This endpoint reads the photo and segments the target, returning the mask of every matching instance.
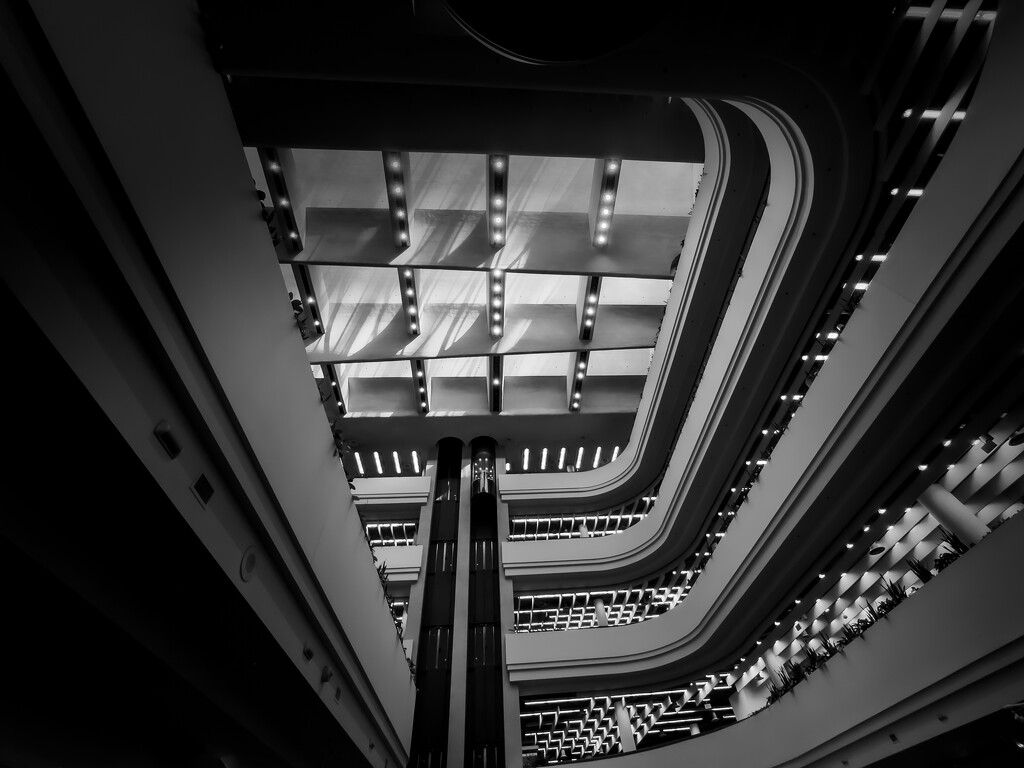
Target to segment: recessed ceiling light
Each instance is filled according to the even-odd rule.
[[[268,167],[271,171],[276,173],[276,172],[280,171],[280,165],[276,162],[271,162]]]
[[[496,225],[501,225],[503,221],[503,217],[499,216],[494,216],[493,219],[493,223]]]
[[[588,318],[587,320],[586,318],[584,325],[587,327],[591,327],[593,323],[592,324],[592,320]]]
[[[492,380],[492,384],[495,386],[501,385],[500,384],[500,380],[499,378],[495,378]]]
[[[494,325],[492,329],[493,333],[497,335],[501,333],[501,327],[497,325]]]
[[[395,185],[393,188],[393,193],[396,195],[401,195],[403,191],[403,188],[399,185]]]
[[[614,161],[610,161],[612,162],[609,162],[607,167],[610,172],[612,172],[616,171],[618,167],[618,163]]]
[[[406,291],[406,295],[410,297],[414,296],[415,292],[413,288],[409,287]]]
[[[607,241],[607,237],[603,234],[599,234],[596,239],[597,244],[600,245],[604,245]]]
[[[493,314],[493,319],[496,323],[497,322],[501,320],[501,315],[498,311]]]
[[[501,170],[504,166],[504,163],[502,159],[498,158],[500,159],[495,159],[493,162],[493,166],[497,169]]]
[[[493,200],[493,205],[497,208],[501,208],[503,205],[503,199],[499,196],[500,197],[495,197]]]
[[[614,199],[614,194],[611,192],[605,192],[603,196],[603,200],[606,202],[612,202]]]

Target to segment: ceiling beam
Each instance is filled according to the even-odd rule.
[[[696,118],[680,99],[669,101],[663,96],[608,94],[414,84],[335,82],[319,80],[234,76],[227,90],[243,144],[317,148],[379,150],[381,146],[404,147],[412,151],[487,154],[500,146],[507,154],[576,157],[606,157],[612,155],[625,159],[683,162],[704,162],[703,140]],[[302,103],[302,117],[298,118],[293,110],[268,108],[268,104]],[[403,113],[428,119],[396,119],[395,104],[401,104]]]
[[[486,178],[487,202],[487,226],[488,240],[493,250],[500,250],[506,242],[509,159],[508,154],[492,154],[487,156]]]
[[[296,321],[303,334],[304,343],[311,344],[324,335],[325,329],[320,309],[308,266],[301,264],[292,264],[292,272],[300,295],[293,299],[293,310],[299,309],[295,316]],[[295,301],[299,301],[299,305],[295,305]]]
[[[503,231],[504,246],[497,249],[488,238],[493,237],[494,215],[481,210],[441,209],[410,210],[410,246],[397,254],[386,223],[387,212],[377,209],[311,207],[306,210],[306,242],[302,253],[279,253],[280,260],[325,265],[352,266],[408,266],[481,271],[498,268],[508,271],[591,274],[628,277],[671,278],[673,262],[689,226],[690,216],[619,214],[615,216],[615,239],[599,249],[594,247],[589,212],[520,211],[516,214],[514,231]],[[492,207],[494,194],[488,199],[488,211]]]
[[[405,319],[405,327],[409,336],[417,337],[421,334],[423,327],[423,320],[417,293],[416,270],[409,268],[399,268],[398,275],[403,312]]]
[[[503,338],[505,326],[505,310],[506,304],[505,281],[504,270],[496,269],[490,272],[488,283],[488,292],[485,300],[483,312],[485,320],[489,328],[489,334],[491,339],[496,342]]]
[[[593,246],[598,249],[605,250],[611,242],[611,230],[612,216],[617,196],[617,189],[621,166],[621,162],[616,159],[595,159],[594,163],[592,187],[589,210],[590,239]]]
[[[427,374],[426,361],[419,359],[415,359],[410,361],[412,372],[412,381],[421,412],[425,414],[429,412],[430,408],[429,406],[430,384]]]
[[[488,388],[490,409],[492,413],[500,413],[502,409],[503,381],[503,356],[491,355],[488,359]]]
[[[398,253],[405,251],[411,244],[411,228],[412,212],[411,201],[412,197],[410,185],[411,173],[409,153],[386,151],[382,153],[387,202],[391,220],[391,229],[394,248]]]
[[[504,314],[500,334],[494,335],[493,308],[474,304],[429,304],[417,310],[424,333],[414,338],[410,336],[407,316],[399,304],[370,304],[333,307],[328,333],[308,346],[310,364],[331,362],[344,363],[420,358],[481,357],[493,354],[515,354],[573,352],[583,349],[637,349],[654,347],[664,308],[659,305],[613,305],[602,309],[602,332],[593,341],[580,341],[576,306],[570,305],[514,304]],[[366,323],[376,324],[375,334],[369,339],[365,338]]]
[[[580,276],[576,307],[576,314],[578,330],[578,337],[580,341],[589,342],[593,340],[595,336],[598,305],[602,278],[598,276]]]
[[[567,387],[567,408],[570,412],[577,413],[582,412],[582,393],[589,363],[589,350],[579,350],[571,358],[571,366],[567,373],[566,379]]]

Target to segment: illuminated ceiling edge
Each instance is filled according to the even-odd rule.
[[[681,516],[685,494],[694,487],[700,461],[706,458],[710,440],[716,432],[765,319],[800,241],[813,199],[812,171],[805,139],[786,116],[763,105],[737,105],[746,111],[766,140],[773,169],[772,204],[767,207],[744,267],[746,274],[753,273],[759,258],[766,273],[750,308],[733,301],[708,362],[708,366],[669,463],[659,494],[668,503],[659,503],[645,520],[612,537],[502,543],[502,561],[509,577],[549,577],[553,580],[572,572],[608,568],[642,569],[650,556],[669,544],[675,551],[687,548],[699,532],[690,520]],[[701,222],[699,243],[693,247],[703,251],[713,233],[722,197],[721,190],[709,206],[710,212],[695,209],[695,219]],[[721,165],[714,189],[720,190],[719,180],[727,177],[731,158],[726,135],[715,129],[716,144],[709,146],[707,167],[718,167],[719,157],[710,147],[721,150]],[[682,311],[673,316],[672,350],[664,350],[659,375],[666,371],[665,359],[678,348]],[[725,352],[722,344],[731,319],[736,346]],[[657,402],[668,395],[663,375],[650,388],[658,387]],[[631,453],[628,469],[637,472],[644,453]],[[657,409],[648,407],[646,429],[657,418]],[[720,129],[720,122],[700,120],[702,127]],[[708,373],[720,367],[725,375],[720,382]],[[703,419],[693,413],[702,402],[707,409]],[[673,298],[683,304],[683,291]],[[791,174],[791,190],[783,182]],[[603,471],[613,466],[609,464],[591,474]],[[770,242],[758,243],[758,238],[768,238]],[[775,227],[779,237],[770,237]]]

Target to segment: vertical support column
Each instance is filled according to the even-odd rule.
[[[602,599],[598,598],[595,601],[595,616],[597,625],[601,627],[605,627],[609,624],[604,602]]]
[[[949,491],[937,484],[932,484],[919,496],[919,502],[938,522],[966,544],[971,545],[977,544],[991,530],[983,523]]]
[[[427,561],[423,583],[423,602],[419,617],[419,635],[416,679],[418,691],[414,715],[410,765],[414,768],[432,768],[443,765],[450,752],[450,709],[453,704],[462,704],[464,697],[450,695],[458,667],[455,663],[455,638],[457,583],[457,556],[461,548],[457,546],[462,490],[461,476],[463,447],[460,440],[448,438],[438,444],[433,493]]]
[[[505,764],[510,768],[521,764],[523,757],[523,748],[520,723],[520,700],[517,686],[511,682],[504,664],[504,643],[502,643],[502,681],[504,728]],[[505,575],[501,558],[502,549],[499,544],[498,551],[500,621],[502,637],[515,630],[513,581]],[[500,537],[511,533],[510,517],[507,504],[500,499],[500,479],[504,474],[506,456],[499,445],[495,452],[495,469],[499,492],[496,501],[497,529]]]
[[[462,768],[465,764],[465,751],[467,703],[466,699],[469,611],[471,515],[471,453],[462,458],[459,475],[458,538],[459,544],[455,567],[454,612],[452,650],[452,667],[451,684],[454,694],[451,698],[449,710],[447,768]]]
[[[490,438],[476,438],[471,442],[470,553],[468,615],[468,644],[466,693],[465,768],[505,768],[504,741],[503,690],[504,669],[501,638],[495,471],[495,441]]]
[[[618,729],[620,746],[623,752],[632,752],[636,751],[636,744],[632,729],[628,711],[622,701],[615,703],[615,721]]]

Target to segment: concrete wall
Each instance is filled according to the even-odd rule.
[[[41,2],[32,6],[145,231],[189,329],[246,440],[248,449],[303,555],[301,567],[311,569],[329,602],[333,617],[359,662],[352,674],[365,677],[401,741],[408,747],[415,689],[388,611],[380,596],[380,589],[341,466],[331,450],[331,438],[303,348],[288,309],[280,269],[259,213],[247,164],[220,79],[211,66],[195,9],[186,3],[109,3],[102,6]],[[184,378],[208,375],[206,371],[181,371]]]

